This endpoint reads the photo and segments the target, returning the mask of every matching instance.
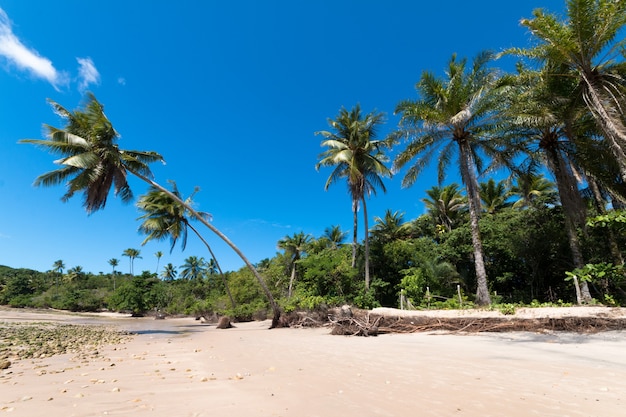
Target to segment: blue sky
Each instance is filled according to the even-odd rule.
[[[327,129],[327,119],[359,102],[365,112],[376,110],[387,114],[387,122],[380,133],[382,137],[397,126],[393,111],[398,101],[415,97],[414,86],[423,70],[440,72],[454,53],[469,58],[486,49],[497,51],[514,46],[527,46],[531,38],[518,21],[539,7],[561,14],[564,0],[529,0],[505,2],[500,0],[429,2],[407,0],[215,1],[116,0],[98,1],[71,0],[47,1],[0,0],[0,241],[0,265],[48,271],[58,258],[69,268],[79,265],[89,272],[110,272],[109,258],[120,259],[118,270],[128,271],[128,259],[120,255],[127,248],[140,248],[142,259],[135,260],[135,272],[156,269],[156,251],[165,253],[159,264],[181,265],[189,255],[210,257],[196,237],[190,235],[185,253],[177,246],[170,255],[168,240],[142,246],[136,207],[111,197],[105,210],[87,216],[78,196],[66,204],[60,201],[64,187],[36,188],[31,185],[39,174],[54,169],[54,157],[30,145],[16,143],[22,138],[43,138],[42,124],[63,126],[46,101],[47,97],[72,110],[81,106],[85,91],[93,91],[121,136],[121,148],[159,151],[168,164],[152,166],[157,183],[175,180],[185,196],[198,186],[197,208],[212,214],[214,225],[223,232],[254,262],[274,256],[278,239],[302,231],[318,237],[332,224],[351,231],[351,204],[344,184],[336,184],[326,193],[323,187],[330,170],[315,171],[322,139],[313,132]],[[422,214],[424,191],[437,183],[433,172],[424,174],[411,189],[401,189],[401,174],[386,182],[387,194],[380,193],[369,201],[370,224],[387,209],[404,212],[407,221]],[[244,263],[207,230],[205,234],[225,271],[239,269]],[[147,190],[141,181],[130,179],[136,197]]]

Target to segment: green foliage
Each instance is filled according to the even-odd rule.
[[[155,299],[155,293],[151,291],[158,280],[149,271],[145,271],[140,275],[133,276],[131,281],[120,286],[112,296],[110,300],[110,305],[117,310],[126,311],[130,311],[134,315],[142,315],[149,310],[158,307],[159,302],[158,295]]]
[[[600,280],[616,281],[620,281],[624,280],[624,268],[622,265],[614,266],[613,264],[603,262],[594,264],[588,263],[582,268],[578,268],[571,271],[565,271],[566,276],[565,280],[570,281],[576,276],[580,282],[596,282]]]

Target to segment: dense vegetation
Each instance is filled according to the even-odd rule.
[[[72,112],[53,102],[54,109],[68,121],[62,130],[50,126],[47,140],[23,140],[60,155],[59,169],[37,177],[36,185],[67,185],[66,199],[82,192],[87,212],[103,209],[111,189],[125,201],[134,198],[125,178],[131,173],[150,184],[150,190],[137,201],[144,214],[140,228],[148,240],[169,238],[173,247],[179,241],[184,249],[188,229],[203,239],[192,223],[197,221],[226,242],[244,261],[246,268],[223,273],[207,242],[208,262],[197,256],[189,257],[179,274],[174,265],[167,265],[158,273],[116,274],[117,259],[109,260],[114,272],[95,276],[76,267],[64,273],[61,260],[45,273],[3,267],[0,271],[0,303],[18,306],[34,306],[81,310],[113,309],[142,313],[149,310],[190,314],[225,313],[242,319],[272,314],[276,324],[281,311],[349,303],[362,307],[398,306],[400,298],[413,306],[440,307],[518,303],[604,303],[613,305],[626,303],[624,260],[624,214],[620,210],[626,201],[626,47],[622,37],[626,23],[626,0],[567,0],[566,20],[537,9],[532,19],[521,20],[533,35],[533,46],[504,52],[521,60],[514,73],[505,73],[495,67],[498,56],[488,52],[479,53],[472,61],[452,55],[443,77],[426,70],[416,84],[417,99],[400,101],[395,112],[401,117],[397,129],[384,138],[376,138],[384,117],[379,113],[363,114],[359,106],[340,110],[336,118],[328,120],[329,131],[320,131],[325,149],[316,168],[332,168],[325,187],[345,180],[354,217],[351,244],[345,244],[347,233],[331,225],[323,236],[310,236],[303,231],[279,240],[280,253],[253,266],[230,240],[206,220],[206,215],[194,209],[190,198],[183,199],[173,182],[170,190],[154,182],[148,164],[163,159],[157,152],[123,151],[117,146],[118,134],[104,114],[102,105],[90,94],[85,109]],[[385,188],[385,178],[401,172],[403,187],[411,185],[435,161],[440,181],[422,196],[428,215],[406,220],[402,212],[389,210],[370,227],[366,200]],[[459,173],[463,185],[442,182],[451,169]],[[357,241],[359,208],[363,213],[365,239]],[[393,145],[401,147],[393,162],[387,152]],[[131,258],[139,256],[139,250],[129,248],[123,255]]]

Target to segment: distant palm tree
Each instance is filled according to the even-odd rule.
[[[288,299],[291,299],[293,284],[296,278],[296,269],[297,263],[302,256],[311,240],[311,235],[305,235],[303,231],[295,234],[292,236],[286,236],[278,241],[278,248],[285,250],[285,255],[289,260],[291,272],[288,290]]]
[[[161,277],[166,281],[171,281],[175,280],[178,275],[177,270],[177,268],[170,263],[168,263],[164,268],[161,274]]]
[[[531,207],[536,200],[542,201],[545,204],[555,204],[558,199],[554,183],[549,180],[542,174],[538,174],[533,171],[520,172],[515,175],[515,181],[510,189],[511,196],[518,199],[513,204],[513,208]]]
[[[441,184],[454,153],[458,153],[458,166],[467,194],[477,284],[476,301],[478,305],[490,304],[482,241],[479,229],[481,209],[477,173],[482,171],[482,156],[490,157],[492,163],[503,164],[513,160],[513,156],[495,138],[501,124],[499,117],[501,89],[497,72],[487,66],[494,56],[485,52],[478,55],[469,67],[465,59],[457,60],[456,55],[452,56],[444,78],[439,78],[429,72],[424,72],[416,86],[419,99],[402,101],[395,110],[401,115],[399,136],[407,137],[410,142],[394,161],[394,170],[398,170],[413,161],[403,179],[403,186],[410,186],[416,181],[417,177],[429,163],[434,155],[438,155],[438,177]]]
[[[186,258],[184,263],[181,267],[182,269],[181,274],[181,278],[193,281],[198,280],[202,278],[206,270],[206,263],[203,257],[191,256]]]
[[[155,254],[155,255],[157,258],[157,264],[155,272],[155,274],[158,274],[159,262],[162,256],[163,256],[163,252],[161,251],[157,251]]]
[[[459,190],[459,184],[453,183],[442,187],[440,186],[434,186],[425,191],[427,196],[421,200],[428,211],[429,216],[434,220],[436,228],[442,232],[451,232],[454,227],[460,222],[460,215],[467,207],[467,201],[463,196]]]
[[[65,269],[65,265],[63,261],[62,260],[58,260],[54,262],[53,267],[53,271],[59,274],[62,274],[64,269]]]
[[[336,249],[342,245],[346,237],[348,232],[341,231],[341,226],[335,225],[326,228],[324,232],[323,238],[328,240],[330,244],[331,248]]]
[[[411,233],[411,228],[410,224],[404,222],[404,213],[397,211],[393,212],[389,209],[387,209],[383,218],[377,216],[374,218],[375,224],[371,231],[372,236],[374,236],[379,240],[383,242],[389,242],[409,238]]]
[[[66,277],[65,277],[68,282],[74,282],[83,277],[84,276],[84,272],[82,266],[76,266],[72,268],[70,268],[67,272]]]
[[[320,155],[320,161],[316,164],[316,169],[323,167],[335,167],[326,182],[325,187],[326,191],[330,185],[342,179],[346,179],[352,202],[353,220],[353,242],[352,267],[356,267],[357,233],[358,226],[357,213],[360,204],[362,204],[365,230],[365,287],[369,290],[369,246],[366,198],[375,193],[377,188],[386,191],[383,181],[383,177],[391,177],[391,170],[384,164],[388,160],[383,151],[390,146],[389,142],[376,139],[378,127],[383,123],[383,114],[374,112],[362,116],[360,107],[358,103],[351,111],[342,108],[335,120],[329,118],[328,123],[333,131],[320,131],[315,133],[324,136],[321,146],[329,148]]]
[[[252,264],[232,241],[191,207],[185,205],[182,200],[152,180],[152,174],[147,164],[163,160],[161,155],[153,151],[145,152],[120,149],[116,142],[120,136],[104,113],[103,107],[92,94],[88,93],[88,101],[84,110],[69,111],[54,101],[50,101],[56,113],[67,120],[66,128],[60,129],[46,125],[50,137],[46,140],[32,139],[24,139],[19,142],[34,144],[63,157],[55,162],[63,166],[59,169],[40,175],[35,181],[35,185],[50,186],[60,184],[67,184],[67,191],[61,200],[66,201],[77,192],[84,193],[84,206],[88,213],[104,208],[111,188],[126,202],[131,201],[133,195],[126,178],[129,173],[170,195],[173,199],[187,208],[191,215],[219,237],[236,252],[253,274],[262,288],[273,310],[272,328],[279,326],[280,308],[274,299],[265,281]]]
[[[500,181],[496,183],[494,179],[490,178],[487,182],[483,182],[479,183],[479,191],[480,197],[484,211],[490,214],[494,214],[499,211],[505,208],[511,207],[512,203],[508,202],[509,194],[505,181]]]
[[[136,258],[143,259],[140,255],[140,250],[132,248],[128,248],[123,251],[122,256],[125,256],[129,258],[130,266],[130,274],[134,276],[134,261]]]
[[[115,292],[116,286],[116,273],[115,269],[119,264],[119,260],[115,258],[111,258],[108,262],[112,267],[113,291],[114,290]]]

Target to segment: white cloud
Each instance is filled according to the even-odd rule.
[[[117,80],[118,84],[123,85],[123,86],[126,85],[126,79],[123,77],[119,77]]]
[[[56,88],[66,82],[66,76],[55,69],[50,60],[39,55],[37,51],[27,48],[13,33],[10,20],[4,10],[0,8],[0,56],[4,56],[8,61],[23,70],[27,70],[36,76],[45,79],[49,82]]]
[[[90,84],[94,84],[98,85],[100,82],[100,75],[93,62],[91,58],[87,57],[88,58],[77,58],[79,65],[78,75],[79,79],[79,85],[78,87],[81,92],[87,89]]]

